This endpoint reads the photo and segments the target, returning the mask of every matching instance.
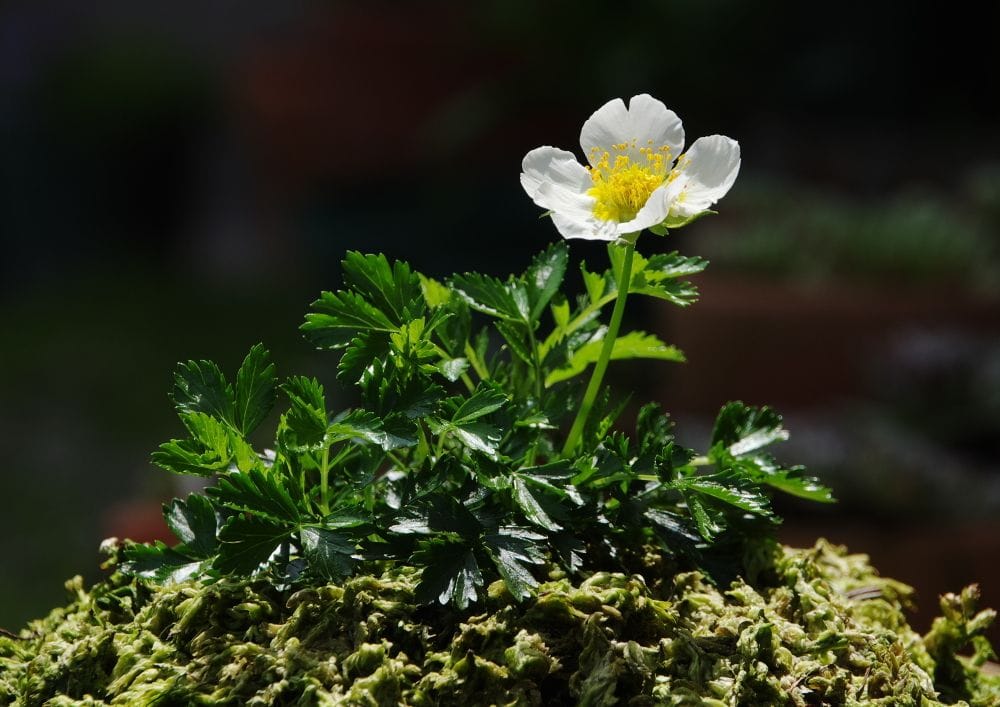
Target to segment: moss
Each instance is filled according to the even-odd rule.
[[[350,579],[342,585],[283,591],[265,582],[224,580],[210,585],[181,584],[157,588],[115,575],[85,592],[79,579],[69,581],[71,602],[13,636],[0,636],[0,704],[61,705],[540,705],[949,704],[1000,705],[1000,679],[985,677],[978,667],[992,654],[982,635],[994,612],[975,610],[975,589],[942,598],[943,615],[924,639],[908,626],[904,612],[912,590],[897,582],[877,576],[865,558],[821,542],[808,551],[776,547],[752,587],[740,579],[721,591],[697,571],[664,577],[598,573],[577,584],[563,578],[542,584],[536,598],[519,604],[499,584],[490,588],[480,614],[462,615],[441,607],[417,607],[412,597],[418,576],[406,569]],[[965,659],[957,654],[971,645],[975,655]]]

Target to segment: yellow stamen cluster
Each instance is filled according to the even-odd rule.
[[[646,147],[637,148],[636,142],[611,145],[613,152],[592,148],[590,157],[593,166],[588,168],[594,184],[586,193],[595,199],[593,214],[601,220],[623,222],[630,221],[645,204],[654,190],[667,180],[672,163],[670,146],[654,147],[651,140]],[[633,161],[629,155],[638,152],[640,157]]]

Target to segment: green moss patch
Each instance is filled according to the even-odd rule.
[[[942,598],[943,615],[924,638],[909,628],[904,612],[912,590],[893,580],[879,577],[865,558],[820,541],[812,550],[774,547],[753,587],[740,579],[722,591],[697,571],[661,577],[598,572],[577,585],[562,577],[542,583],[535,598],[516,603],[499,581],[491,585],[483,603],[464,613],[438,606],[419,608],[414,598],[418,573],[403,569],[304,590],[283,590],[263,581],[225,579],[214,584],[182,583],[159,587],[117,574],[85,591],[79,578],[67,582],[73,600],[15,635],[0,636],[0,703],[20,705],[587,705],[914,704],[1000,705],[1000,678],[985,676],[979,668],[992,653],[981,635],[996,612],[975,610],[975,588]]]

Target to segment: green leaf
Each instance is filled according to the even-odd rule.
[[[472,394],[462,402],[451,418],[451,422],[456,425],[462,425],[478,419],[499,409],[507,402],[507,397],[499,387],[483,381]]]
[[[529,521],[545,529],[553,532],[561,530],[561,526],[551,519],[542,506],[532,493],[524,479],[515,475],[512,480],[512,492],[515,501]]]
[[[653,359],[681,362],[685,360],[680,350],[663,342],[654,335],[639,331],[633,331],[618,337],[615,342],[610,360],[617,360],[638,358]],[[598,360],[603,346],[603,338],[606,331],[602,326],[588,342],[571,353],[569,365],[552,371],[546,378],[545,384],[548,388],[557,383],[577,376]]]
[[[675,487],[685,491],[692,491],[712,498],[755,515],[770,517],[771,513],[770,504],[768,498],[750,484],[741,483],[734,479],[720,475],[691,477],[675,482]]]
[[[835,502],[831,489],[823,485],[816,479],[806,474],[803,467],[782,468],[767,455],[759,454],[736,457],[723,451],[715,451],[715,462],[721,470],[737,474],[758,483],[767,485],[789,494],[810,500],[825,503]]]
[[[657,235],[665,235],[670,230],[681,228],[709,215],[716,215],[718,212],[711,210],[704,210],[695,214],[686,216],[671,216],[667,218],[657,226],[649,229],[653,233]]]
[[[553,320],[557,329],[564,329],[570,324],[570,306],[568,301],[564,297],[560,297],[552,304],[551,309]]]
[[[384,255],[367,255],[354,251],[349,251],[342,262],[345,285],[359,293],[385,315],[388,320],[398,327],[420,316],[424,309],[423,293],[419,276],[412,272],[408,264],[402,261],[394,261],[391,265]]]
[[[218,500],[219,504],[236,511],[247,511],[260,516],[264,516],[276,522],[298,523],[300,518],[299,509],[283,485],[284,478],[258,469],[252,469],[248,472],[231,472],[220,477],[217,486],[206,489],[207,493]]]
[[[463,275],[456,275],[452,281],[452,285],[472,308],[489,315],[517,323],[524,323],[526,318],[519,303],[510,287],[498,279],[474,273],[467,273]]]
[[[703,539],[710,542],[720,533],[725,529],[725,525],[724,518],[716,511],[710,511],[696,495],[692,494],[686,494],[684,498],[694,520],[699,533]]]
[[[501,527],[497,533],[488,534],[483,537],[484,546],[511,594],[519,600],[531,597],[539,583],[532,574],[529,565],[544,564],[544,551],[536,543],[545,537],[522,528],[512,527]]]
[[[781,416],[769,407],[752,407],[738,401],[728,403],[724,406],[717,417],[714,427],[711,442],[711,446],[722,445],[728,448],[729,453],[738,456],[763,447],[775,442],[787,439],[787,432],[783,429]]]
[[[778,468],[765,472],[761,482],[791,495],[810,500],[823,503],[832,503],[836,501],[830,488],[825,486],[814,477],[805,474],[802,467],[797,466],[790,469]]]
[[[232,424],[234,419],[234,399],[232,387],[226,380],[218,366],[213,362],[205,360],[187,362],[178,364],[174,378],[173,400],[179,413],[201,412]]]
[[[190,440],[179,440],[175,439],[161,444],[157,450],[151,456],[151,462],[157,466],[173,473],[189,475],[210,476],[229,467],[229,459],[220,459],[216,453],[205,453],[203,447],[199,444]]]
[[[535,256],[531,264],[525,273],[523,280],[527,286],[528,300],[530,306],[529,319],[533,322],[537,321],[553,296],[558,292],[564,278],[567,266],[569,253],[565,243],[561,241],[554,243],[545,251]]]
[[[682,256],[676,251],[664,254],[656,254],[652,256],[644,263],[642,272],[647,282],[659,282],[663,280],[688,276],[702,272],[709,264],[707,260],[697,256]]]
[[[482,530],[481,525],[471,511],[451,495],[438,493],[428,495],[415,501],[400,512],[389,529],[391,532],[404,535],[417,534],[448,533],[467,539],[476,537]]]
[[[340,415],[333,420],[328,427],[324,440],[326,446],[346,441],[365,442],[378,445],[386,449],[390,449],[400,446],[406,446],[407,442],[387,433],[384,429],[382,421],[372,413],[364,410],[351,410]]]
[[[374,361],[383,360],[390,354],[389,335],[383,332],[364,332],[351,339],[347,345],[337,367],[339,380],[356,385],[362,379]]]
[[[496,456],[499,444],[503,436],[497,427],[485,423],[471,422],[458,425],[454,424],[447,425],[447,430],[461,441],[465,446],[492,457]]]
[[[698,290],[691,282],[683,281],[664,280],[666,281],[655,283],[631,282],[629,289],[630,294],[639,294],[665,300],[679,306],[686,307],[698,300]]]
[[[483,585],[483,578],[473,551],[462,544],[433,542],[423,543],[421,548],[412,558],[414,565],[424,565],[416,592],[416,599],[423,604],[437,601],[443,605],[450,603],[463,612],[469,605],[478,599],[477,588]]]
[[[213,568],[224,573],[253,574],[261,564],[268,560],[281,543],[287,541],[293,529],[286,524],[275,522],[259,516],[238,514],[228,519],[220,533],[220,553],[212,563]]]
[[[200,558],[210,557],[217,551],[218,543],[217,535],[218,527],[218,520],[215,510],[208,498],[199,494],[191,494],[186,501],[176,499],[170,504],[164,506],[164,517],[168,526],[181,543],[183,552],[191,557]]]
[[[606,274],[598,273],[594,273],[587,270],[585,263],[581,263],[581,273],[583,277],[585,287],[590,304],[596,304],[607,294],[617,289],[610,283]]]
[[[273,407],[276,397],[276,385],[275,366],[270,360],[270,353],[260,344],[256,344],[250,349],[237,374],[235,393],[235,409],[234,422],[237,429],[245,436],[249,435],[264,419]]]
[[[525,340],[525,330],[523,326],[513,325],[503,320],[498,320],[494,325],[497,330],[503,337],[512,352],[522,361],[529,366],[533,365],[532,354]]]
[[[451,382],[455,382],[459,380],[464,373],[469,369],[469,362],[467,358],[459,357],[460,358],[445,359],[440,362],[437,367],[442,376]]]
[[[315,450],[321,448],[324,442],[328,424],[323,386],[316,379],[303,376],[292,376],[281,387],[290,400],[290,407],[283,417],[283,440],[289,448],[298,451]]]
[[[209,476],[229,468],[233,458],[232,448],[235,433],[217,419],[201,412],[192,412],[179,415],[191,435],[191,440],[174,440],[161,444],[151,457],[152,463],[174,473],[204,476]]]
[[[436,280],[418,273],[422,293],[425,301],[428,306],[433,309],[447,304],[451,299],[451,290]]]
[[[368,331],[393,332],[399,328],[380,310],[356,293],[348,291],[333,292],[323,291],[319,299],[312,303],[310,312],[300,328],[311,342],[319,348],[341,348],[345,346],[360,333]]]
[[[206,568],[207,562],[192,558],[174,549],[170,548],[160,541],[149,544],[127,543],[124,552],[125,561],[119,566],[123,573],[148,579],[160,584],[171,584],[184,582],[201,574]]]
[[[325,581],[339,581],[351,574],[356,561],[353,556],[356,551],[356,544],[347,533],[323,528],[307,527],[299,531],[303,552],[311,570]]]

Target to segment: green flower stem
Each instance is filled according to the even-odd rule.
[[[329,496],[328,480],[329,468],[329,455],[330,449],[328,446],[324,446],[323,454],[320,469],[320,499],[319,506],[321,511],[325,514],[329,514],[328,496]]]
[[[632,265],[635,243],[633,238],[626,242],[621,271],[618,275],[617,297],[609,325],[598,360],[595,365],[581,404],[562,451],[562,456],[566,457],[573,452],[579,443],[583,430],[599,391],[616,341],[622,318],[630,284]]]

